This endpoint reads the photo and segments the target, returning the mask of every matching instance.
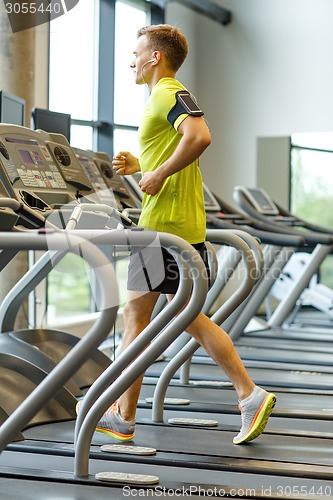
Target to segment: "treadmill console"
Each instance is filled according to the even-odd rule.
[[[205,184],[203,184],[204,196],[204,200],[205,208],[206,212],[213,212],[215,213],[220,211],[221,209],[220,205],[213,194]]]
[[[52,155],[55,159],[63,177],[67,183],[75,188],[80,192],[88,193],[92,191],[93,187],[91,183],[74,153],[73,150],[64,135],[52,133],[48,134],[52,141],[45,141]],[[45,134],[42,130],[38,132]]]
[[[259,213],[263,215],[279,215],[279,210],[273,201],[263,189],[259,188],[249,188],[242,186],[237,186],[235,189],[239,190],[245,195],[248,200]]]
[[[94,201],[110,206],[116,209],[120,208],[113,191],[107,184],[99,168],[99,159],[96,158],[96,153],[89,150],[84,150],[73,147],[72,149],[85,174],[89,180],[93,188],[94,193],[87,196]]]
[[[142,196],[143,198],[143,193],[139,186],[139,183],[142,177],[141,171],[140,171],[131,175],[127,175],[123,177],[128,187],[134,194],[139,201],[141,206]]]
[[[101,152],[96,152],[94,160],[108,189],[112,190],[118,206],[118,210],[132,209],[136,210],[141,208],[141,201],[129,187],[124,177],[119,175],[114,172],[111,159],[107,153]]]
[[[49,134],[41,130],[35,131],[25,127],[5,124],[0,124],[0,196],[9,197],[15,199],[30,209],[45,216],[58,207],[77,201],[78,197],[82,191],[86,194],[93,191],[92,185],[75,156],[65,137],[58,134]]]

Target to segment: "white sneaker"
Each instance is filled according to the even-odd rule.
[[[133,439],[135,434],[135,420],[129,421],[124,420],[119,413],[118,408],[118,403],[114,402],[105,412],[96,427],[96,431],[106,434],[118,440],[123,441],[128,441]],[[79,401],[76,406],[76,412],[78,416],[82,402],[83,401]]]
[[[256,385],[251,395],[247,398],[239,402],[239,407],[241,412],[242,426],[238,435],[234,437],[233,442],[235,444],[239,444],[250,441],[258,437],[264,430],[274,407],[276,402],[276,397],[274,393],[269,393],[263,389],[257,386]]]

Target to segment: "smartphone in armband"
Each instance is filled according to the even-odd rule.
[[[178,101],[183,107],[186,112],[191,115],[196,116],[201,116],[204,114],[202,110],[199,107],[189,92],[185,91],[178,91],[176,95]]]

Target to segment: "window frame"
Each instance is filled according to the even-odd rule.
[[[95,110],[96,118],[91,120],[77,119],[71,115],[71,125],[75,125],[85,127],[91,127],[93,130],[93,149],[97,151],[102,151],[108,153],[112,158],[114,146],[114,129],[120,130],[137,131],[138,127],[124,123],[115,123],[114,118],[114,111],[115,89],[114,81],[115,73],[115,33],[116,11],[116,1],[133,4],[146,7],[147,23],[156,24],[164,22],[164,9],[153,3],[148,2],[145,0],[100,0],[98,7],[99,11],[96,26],[98,30],[96,68],[97,73],[96,78],[97,93]],[[48,305],[47,294],[47,280],[43,280],[42,290],[40,286],[36,294],[40,297],[39,302],[41,307],[34,311],[35,324],[45,324]],[[86,311],[81,314],[82,321],[85,321],[96,313],[92,311]],[[70,317],[61,318],[61,323],[66,324],[71,321]],[[77,323],[77,316],[74,321]]]
[[[116,129],[135,131],[139,128],[130,125],[114,123],[114,97],[115,55],[115,29],[110,30],[110,26],[114,27],[116,20],[116,2],[125,0],[100,0],[99,9],[99,19],[98,28],[99,32],[98,47],[98,74],[97,78],[98,82],[97,116],[97,120],[79,120],[74,117],[71,118],[71,123],[75,125],[92,127],[95,140],[94,149],[98,151],[102,151],[112,156],[114,149],[114,130]],[[147,9],[147,16],[151,24],[165,23],[165,9],[155,3],[144,0],[131,0],[130,4],[145,5]]]
[[[115,29],[113,29],[113,36],[110,38],[110,26],[115,26],[116,18],[116,2],[125,0],[100,0],[99,48],[99,57],[98,66],[99,70],[98,77],[98,111],[97,109],[98,121],[96,122],[97,142],[96,146],[98,151],[104,151],[112,157],[114,149],[114,129],[118,129],[134,131],[139,127],[123,124],[114,123],[114,95],[115,41],[114,37]],[[154,3],[140,0],[131,0],[130,3],[134,5],[146,6],[147,12],[147,16],[151,24],[155,24],[164,23],[165,17],[165,9]]]

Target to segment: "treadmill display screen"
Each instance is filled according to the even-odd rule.
[[[19,149],[18,152],[22,160],[25,164],[35,164],[39,166],[43,165],[44,164],[41,156],[38,151],[33,151],[23,150]]]
[[[273,201],[263,189],[259,188],[248,188],[244,186],[237,186],[236,188],[243,194],[255,209],[258,212],[263,215],[279,215],[279,210]]]
[[[51,157],[48,152],[46,147],[35,140],[18,138],[19,137],[5,136],[6,146],[6,154],[1,156],[1,160],[9,178],[12,184],[19,180],[27,187],[54,189],[66,189],[66,185],[58,168],[53,162]]]
[[[279,211],[275,204],[266,193],[263,189],[259,188],[241,188],[247,194],[248,198],[259,213],[263,214],[272,215],[278,215]]]

